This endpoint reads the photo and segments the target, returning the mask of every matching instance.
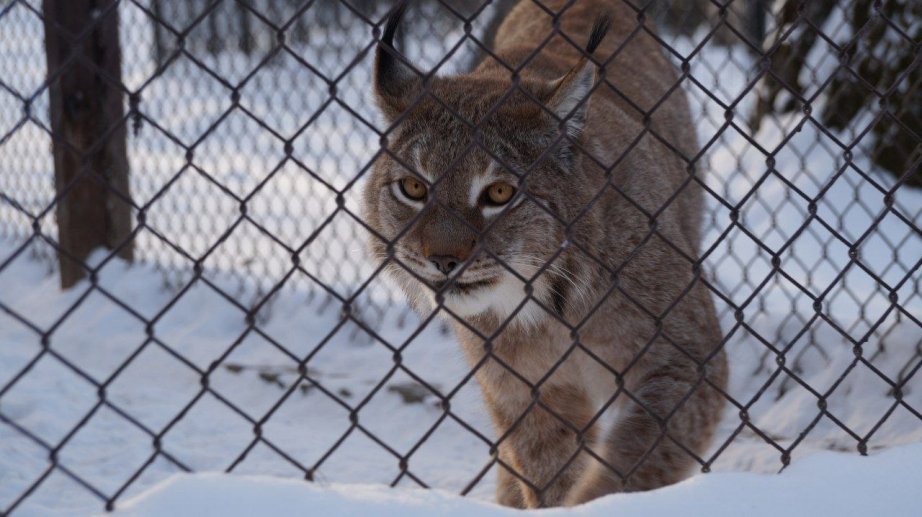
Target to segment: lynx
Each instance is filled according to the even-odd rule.
[[[610,493],[651,489],[679,481],[701,464],[722,410],[727,371],[721,332],[698,257],[704,192],[694,164],[698,149],[690,112],[675,71],[640,14],[622,0],[523,0],[513,8],[499,27],[492,52],[470,73],[448,77],[423,75],[395,49],[393,39],[405,9],[395,9],[381,36],[374,64],[373,93],[389,129],[363,193],[364,217],[374,234],[369,245],[417,309],[427,314],[437,311],[449,319],[478,382],[496,432],[497,500],[504,505],[527,508],[578,504]]]

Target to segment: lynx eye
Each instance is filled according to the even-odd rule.
[[[405,177],[399,181],[399,186],[403,195],[412,200],[417,201],[421,201],[426,197],[427,191],[427,186],[421,181],[411,177]]]
[[[506,204],[511,200],[516,190],[513,186],[505,182],[497,182],[488,186],[485,190],[484,195],[484,199],[487,204],[497,206]]]

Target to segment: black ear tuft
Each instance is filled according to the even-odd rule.
[[[611,16],[607,15],[601,15],[595,22],[586,45],[586,52],[589,54],[593,54],[604,39],[611,25]]]
[[[408,70],[394,44],[394,38],[407,8],[407,1],[398,4],[388,17],[377,52],[376,75],[378,80],[376,85],[381,89],[383,94],[392,95],[400,95],[399,90],[404,84],[407,79]]]
[[[388,18],[376,52],[373,77],[374,89],[378,105],[387,119],[393,120],[408,107],[407,99],[418,86],[420,75],[396,49],[394,43],[394,39],[403,17],[407,9],[407,1],[402,1],[393,9]]]
[[[405,13],[407,8],[407,2],[403,1],[392,11],[388,18],[383,34],[381,38],[381,42],[396,50],[393,43],[394,37]]]

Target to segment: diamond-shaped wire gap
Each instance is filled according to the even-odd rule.
[[[315,116],[293,142],[292,156],[305,168],[307,172],[339,192],[362,173],[378,149],[378,139],[365,123],[354,116],[340,104],[331,102],[324,110]],[[331,200],[335,199],[335,193],[331,191],[327,195]]]
[[[51,139],[39,126],[30,122],[17,129],[0,147],[0,162],[2,166],[0,177],[0,191],[5,196],[12,199],[20,207],[32,215],[38,215],[49,205],[54,197],[54,183],[52,157],[47,151],[51,144]],[[21,219],[20,211],[10,205],[5,201],[0,201],[0,221],[7,219],[5,214],[10,213],[17,219]],[[56,235],[56,223],[53,217],[42,218],[43,231],[52,236]],[[23,229],[30,227],[30,221],[20,226],[17,234],[24,235]]]
[[[367,418],[364,428],[405,456],[411,454],[408,459],[408,469],[416,476],[428,484],[459,491],[475,476],[488,456],[488,450],[482,439],[454,420],[459,419],[478,430],[481,436],[491,434],[491,427],[483,412],[479,387],[469,377],[467,364],[453,339],[441,333],[441,320],[435,319],[418,323],[415,319],[402,329],[385,327],[380,334],[393,346],[402,348],[398,362],[394,359],[399,369],[383,388],[362,410],[362,414],[400,414],[404,417],[385,419]],[[427,474],[437,474],[433,466],[445,460],[463,466],[463,475],[440,476],[431,480]],[[483,449],[481,455],[472,458],[470,454],[452,454],[445,458],[446,447],[457,452],[474,449]],[[451,487],[432,483],[441,478],[452,481]],[[411,478],[404,476],[399,479],[400,483],[418,484]],[[415,462],[416,454],[424,454],[421,462]],[[443,404],[443,397],[447,397],[448,406]]]
[[[28,431],[48,443],[55,445],[63,439],[98,402],[96,387],[55,358],[46,354],[4,394],[2,410],[3,414]],[[50,342],[52,348],[56,345],[53,336]]]
[[[237,464],[233,467],[232,472],[238,475],[265,475],[289,478],[305,478],[308,472],[305,466],[293,463],[290,458],[290,451],[281,451],[273,446],[267,445],[265,441],[258,441]]]
[[[194,259],[175,248],[179,246],[153,230],[145,228],[139,231],[136,238],[136,259],[133,271],[139,271],[141,267],[149,268],[146,274],[157,283],[157,287],[152,289],[151,293],[156,292],[157,296],[144,295],[132,300],[131,306],[147,318],[155,316],[168,301],[170,293],[174,294],[191,281],[194,275]],[[123,292],[130,292],[132,288],[127,281],[125,283],[105,284],[105,288],[117,296]]]
[[[164,307],[165,311],[153,326],[155,335],[164,344],[200,369],[205,370],[233,344],[246,328],[245,311],[226,295],[218,292],[203,281],[194,281],[190,288],[182,293],[172,306]]]
[[[755,294],[763,295],[760,287],[772,273],[771,255],[763,249],[748,235],[738,227],[734,227],[727,233],[725,238],[719,241],[707,258],[707,263],[716,273],[715,284],[720,291],[737,306],[744,303]]]
[[[0,84],[0,139],[4,139],[8,135],[18,126],[24,123],[26,119],[24,112],[23,101],[4,89]]]
[[[381,117],[372,90],[369,86],[372,79],[372,68],[374,61],[374,42],[371,36],[370,26],[362,50],[367,50],[365,54],[344,54],[344,58],[348,60],[349,66],[336,76],[329,76],[330,81],[336,81],[332,86],[335,90],[335,96],[331,93],[330,88],[324,88],[323,93],[328,95],[322,99],[338,104],[346,112],[339,115],[347,118],[355,118],[349,122],[358,131],[367,132],[369,128],[382,133],[391,124]],[[378,138],[369,132],[367,136],[374,142],[378,142]],[[311,66],[316,63],[310,60]]]
[[[280,292],[272,299],[271,315],[264,304],[255,315],[258,325],[253,331],[266,339],[268,343],[286,355],[293,355],[300,361],[306,358],[319,347],[331,346],[326,343],[344,323],[343,307],[336,297],[328,293],[325,286],[320,285],[299,270],[286,283],[293,282],[297,284],[297,289]],[[349,333],[355,333],[354,326],[350,326]],[[344,340],[351,346],[352,341]]]
[[[169,189],[171,183],[187,164],[185,147],[176,141],[173,136],[153,124],[145,124],[140,131],[126,140],[130,172],[129,178],[132,198],[136,205],[143,207],[148,204],[165,189]],[[140,110],[146,114],[146,106],[142,106]],[[146,246],[137,246],[142,249]]]
[[[807,56],[799,56],[789,52],[785,54],[787,69],[793,69],[798,60],[804,60],[798,79],[798,85],[805,86],[800,90],[804,97],[814,102],[818,99],[820,104],[824,102],[819,93],[824,90],[828,92],[826,85],[830,78],[840,73],[841,55],[841,48],[854,38],[851,24],[842,22],[852,18],[851,13],[843,4],[837,3],[826,6],[831,13],[821,22],[808,13],[801,13],[797,24],[800,30],[796,29],[788,39],[790,41],[800,39],[807,42],[807,38],[815,36],[816,42],[807,51]]]
[[[312,468],[326,458],[325,454],[349,429],[348,411],[342,404],[357,405],[357,416],[367,426],[378,425],[382,422],[406,423],[408,419],[395,419],[384,415],[393,415],[393,404],[382,406],[382,402],[392,402],[399,397],[399,393],[388,391],[384,384],[388,383],[394,367],[393,353],[382,345],[370,346],[357,346],[358,342],[368,342],[368,338],[358,340],[353,337],[355,333],[350,327],[355,325],[350,321],[344,326],[338,327],[333,335],[323,341],[307,358],[308,375],[315,384],[307,387],[305,403],[316,404],[318,399],[332,414],[318,423],[317,428],[324,429],[326,450],[321,448],[312,452],[300,446],[290,444],[289,433],[283,427],[273,432],[273,426],[289,422],[292,418],[281,416],[295,410],[300,404],[296,393],[285,400],[266,425],[266,435],[268,439],[286,451],[304,451],[293,455],[302,463]],[[356,438],[376,450],[367,452],[389,465],[392,472],[396,465],[396,460],[387,460],[395,457],[378,445],[372,446],[366,441],[370,436]],[[370,434],[381,439],[383,443],[393,447],[392,441],[401,439],[405,440],[406,429],[392,436],[389,430],[372,429]],[[365,470],[366,465],[353,465],[345,468]],[[345,412],[339,419],[334,415]],[[363,435],[359,429],[353,432]],[[351,459],[352,452],[346,452]],[[349,439],[356,439],[354,434]]]
[[[94,289],[76,308],[60,326],[55,329],[53,336],[55,351],[65,358],[73,365],[100,383],[110,376],[145,340],[145,323],[126,310]]]
[[[872,87],[881,92],[887,91],[895,86],[895,82],[910,70],[913,65],[912,55],[918,42],[912,40],[906,32],[915,23],[909,20],[891,20],[879,15],[885,14],[882,10],[871,14],[865,27],[865,37],[860,38],[848,49],[853,53],[849,58],[850,70],[859,77],[854,80],[862,83],[862,89]],[[905,8],[902,14],[912,17],[917,14],[910,8]],[[908,22],[900,27],[900,21]]]
[[[373,27],[342,2],[329,3],[319,3],[300,15],[294,24],[304,21],[310,28],[305,40],[299,42],[297,37],[288,44],[300,57],[313,66],[323,75],[329,78],[337,77],[346,71],[349,64],[361,51],[373,42],[372,33]],[[374,8],[382,14],[389,6],[376,1]],[[381,14],[374,14],[371,20],[378,21]]]
[[[122,67],[120,80],[128,91],[136,91],[149,81],[157,71],[157,43],[164,44],[164,40],[158,40],[155,32],[159,28],[158,23],[133,1],[119,3],[120,46]],[[145,8],[149,9],[150,5],[142,4]]]
[[[42,352],[41,339],[39,333],[27,324],[9,315],[4,311],[0,310],[0,327],[4,328],[9,337],[0,341],[0,390],[12,382],[28,368]]]
[[[462,491],[479,472],[490,457],[489,452],[490,446],[452,418],[446,418],[438,426],[413,452],[407,463],[408,470],[431,487],[446,490],[457,493]],[[486,478],[481,480],[470,495],[487,500],[493,495],[495,483],[495,468]],[[396,486],[415,487],[419,485],[408,476],[403,476]],[[413,434],[418,436],[429,430],[421,422],[413,428]],[[443,411],[434,403],[427,411],[437,415]],[[487,430],[486,436],[491,436],[492,432]]]
[[[356,337],[356,333],[364,333],[362,329],[356,330],[356,323],[350,319],[335,327],[333,333],[325,336],[316,335],[314,340],[315,345],[307,359],[306,365],[317,372],[317,378],[328,390],[340,394],[340,389],[345,389],[349,395],[348,399],[352,405],[366,404],[374,397],[398,397],[395,393],[386,389],[384,385],[394,381],[390,378],[398,371],[394,353],[387,344],[376,341],[367,336]]]
[[[331,11],[338,2],[329,5],[309,0],[293,0],[288,2],[274,2],[264,3],[249,1],[242,2],[240,7],[250,15],[264,19],[265,23],[277,27],[286,29],[286,39],[291,38],[296,41],[301,41],[310,36],[305,25],[308,21],[316,23]],[[300,15],[305,16],[303,20],[293,18]],[[302,22],[299,27],[298,21]]]
[[[262,122],[286,138],[292,138],[328,100],[330,96],[328,82],[313,71],[288,50],[284,50],[276,54],[257,70],[255,74],[240,90],[240,104]],[[363,86],[367,89],[367,83]]]
[[[0,511],[9,507],[43,474],[50,465],[49,454],[48,450],[21,433],[16,429],[0,421]],[[0,413],[6,418],[15,419],[15,415],[5,412],[4,403],[0,400]]]
[[[310,295],[320,312],[331,311],[335,313],[344,309],[340,297],[347,296],[350,301],[348,307],[351,318],[358,324],[353,330],[353,338],[361,340],[372,337],[366,332],[360,332],[361,329],[370,330],[378,335],[388,336],[391,328],[416,330],[417,326],[418,316],[409,306],[402,291],[392,282],[389,274],[384,270],[377,270],[381,265],[366,260],[359,262],[355,282],[344,287],[344,292],[335,294],[327,289],[311,289]],[[383,337],[383,339],[395,347],[404,341],[396,337]],[[444,335],[447,327],[445,322],[438,326]],[[368,241],[354,243],[356,248]],[[303,277],[308,278],[308,273],[302,269]]]
[[[825,393],[837,383],[842,375],[846,375],[854,360],[854,338],[846,335],[834,324],[821,317],[814,320],[807,331],[799,334],[792,340],[787,343],[788,349],[785,355],[785,365],[790,374],[783,379],[782,390],[800,383],[806,383],[810,389],[820,393]]]
[[[242,304],[251,309],[268,302],[264,297],[286,286],[288,277],[294,276],[294,265],[291,258],[295,253],[292,249],[279,242],[271,232],[253,223],[251,218],[245,218],[228,234],[224,236],[210,252],[204,262],[204,277],[213,283],[215,287],[227,295],[236,296]]]
[[[360,239],[363,232],[352,217],[340,210],[334,213],[327,223],[309,240],[302,242],[303,250],[299,254],[302,268],[318,282],[344,296],[351,296],[366,280],[373,271],[368,262],[367,241]]]
[[[47,515],[55,510],[64,508],[76,514],[91,514],[103,507],[103,500],[80,483],[58,469],[54,469],[41,483],[13,512],[28,515]]]
[[[776,459],[775,468],[781,467],[787,457],[822,447],[819,438],[824,420],[819,405],[819,396],[799,382],[791,382],[780,399],[770,396],[760,398],[747,409],[752,425],[748,430],[763,440],[769,440],[786,451],[793,449],[793,455],[789,452],[776,452],[772,454]],[[777,391],[776,383],[794,374],[790,370],[782,369],[779,375],[774,381],[768,392]]]
[[[904,187],[899,187],[892,193],[893,201],[893,205],[892,209],[897,215],[910,221],[914,221],[915,226],[918,228],[922,219],[922,199],[919,199],[918,189]]]
[[[17,200],[13,198],[5,197],[5,194],[0,194],[0,238],[8,240],[11,242],[33,234],[31,228],[32,220],[29,214],[18,204]],[[37,250],[33,250],[33,257]]]
[[[890,308],[889,291],[881,285],[865,271],[857,267],[851,266],[842,276],[840,281],[828,292],[824,309],[827,318],[833,322],[853,340],[858,340],[872,329],[883,317]]]
[[[206,393],[194,403],[164,435],[162,439],[163,447],[193,470],[226,470],[254,437],[253,424],[232,408],[211,394]],[[215,436],[221,436],[221,447],[215,447]]]
[[[45,267],[36,262],[36,257],[47,252],[48,244],[36,238],[27,241],[15,240],[2,240],[4,250],[0,255],[0,285],[5,286],[0,292],[0,304],[15,315],[2,311],[0,314],[21,321],[23,318],[28,326],[46,330],[56,323],[90,288],[88,284],[84,282],[65,292],[61,292],[58,278]],[[38,344],[37,334],[34,340]]]
[[[716,202],[712,196],[706,196],[708,203],[704,216],[702,226],[702,239],[699,248],[699,254],[708,253],[703,262],[709,279],[716,280],[721,274],[720,266],[722,262],[734,259],[728,252],[728,246],[732,251],[732,240],[740,233],[732,227],[731,210],[724,205]],[[713,297],[718,307],[718,315],[726,305],[722,297]],[[736,282],[730,282],[726,287],[735,287]]]
[[[210,377],[210,386],[225,399],[239,408],[254,420],[260,420],[281,397],[293,382],[299,382],[298,391],[293,396],[306,396],[313,386],[308,382],[299,380],[298,359],[285,353],[257,332],[249,332],[222,360]],[[309,370],[308,375],[316,373]]]
[[[800,130],[789,135],[788,140],[775,152],[775,168],[780,178],[787,182],[790,190],[799,197],[819,198],[820,203],[825,200],[830,183],[836,182],[845,165],[843,150],[825,134],[818,130],[814,122],[807,122],[802,125]]]
[[[809,202],[803,198],[801,194],[794,190],[776,174],[770,174],[764,178],[752,195],[740,209],[740,223],[744,226],[765,246],[773,250],[780,250],[791,238],[800,238],[796,234],[807,221]]]
[[[701,40],[708,35],[703,32],[695,35],[677,38],[673,47],[681,55],[688,59],[688,74],[692,77],[684,83],[688,92],[695,98],[707,97],[711,102],[706,111],[707,117],[719,125],[724,121],[724,111],[713,98],[724,105],[736,105],[735,112],[740,115],[748,115],[755,100],[754,92],[746,90],[759,73],[759,64],[743,45],[728,45],[711,36],[706,43]],[[668,57],[679,67],[683,64],[674,54],[667,52]],[[738,43],[739,37],[731,33],[730,38]]]
[[[765,355],[771,352],[769,347],[778,347],[778,343],[764,334],[763,329],[775,329],[771,310],[766,311],[756,310],[752,306],[742,313],[743,325],[736,324],[732,313],[722,318],[726,342],[725,347],[730,365],[728,385],[726,391],[728,398],[714,438],[703,458],[713,462],[711,470],[777,472],[779,450],[769,437],[761,436],[749,427],[751,422],[747,412],[749,407],[762,398],[775,399],[774,392],[778,374],[775,364],[764,359]]]
[[[422,384],[403,371],[397,371],[385,381],[383,375],[379,380],[386,382],[369,400],[364,400],[359,412],[362,428],[405,458],[432,427],[445,417],[445,413],[438,406],[438,394],[431,389],[439,391],[443,388],[440,382],[429,382]],[[412,456],[409,461],[409,469],[417,475],[421,474],[415,470]],[[391,462],[390,469],[393,473],[392,480],[400,473],[393,470],[396,462]],[[390,361],[393,366],[396,361]]]
[[[860,253],[859,258],[860,263],[874,275],[890,286],[896,286],[915,268],[922,253],[922,237],[892,212],[887,212],[879,222],[875,222],[870,230],[865,236],[859,248]]]
[[[184,470],[168,460],[162,455],[158,455],[150,464],[145,466],[138,472],[136,477],[132,477],[135,473],[119,480],[122,484],[116,503],[137,496],[142,492],[159,483],[174,474],[184,472]]]
[[[117,407],[125,411],[139,423],[155,433],[161,432],[200,391],[200,375],[194,370],[153,341],[146,344],[118,374],[107,388],[107,399]],[[171,453],[176,452],[166,447],[164,448]]]
[[[76,433],[58,455],[58,461],[79,477],[109,496],[113,495],[134,472],[147,462],[154,451],[149,435],[110,409],[102,407]]]
[[[789,239],[779,255],[779,266],[788,280],[816,296],[826,290],[837,278],[850,261],[848,247],[825,227],[814,220],[809,222],[804,229]],[[803,221],[784,222],[784,228],[794,228],[794,224],[802,225]]]
[[[856,242],[870,230],[888,233],[889,226],[895,223],[899,229],[906,228],[904,224],[897,221],[895,216],[882,227],[878,227],[877,219],[881,216],[886,208],[884,201],[884,194],[864,180],[852,167],[846,167],[841,174],[822,196],[818,204],[818,216],[850,242]]]
[[[919,359],[917,347],[922,341],[922,326],[908,318],[898,310],[890,310],[882,320],[875,322],[877,326],[862,346],[863,356],[877,372],[895,383],[900,383],[904,382],[905,369],[908,364],[912,364]],[[906,398],[911,398],[906,394],[911,394],[912,399],[919,401],[919,394],[914,392],[922,391],[922,379],[909,379],[908,383],[904,384],[901,390]]]
[[[194,259],[200,259],[240,217],[239,203],[196,170],[187,167],[161,196],[156,199],[148,208],[146,216],[146,225],[160,235],[182,249]]]
[[[751,309],[759,309],[752,318],[744,312],[744,321],[763,349],[761,357],[761,367],[770,370],[774,368],[778,360],[778,354],[799,343],[794,349],[786,352],[785,361],[787,367],[798,373],[805,365],[818,364],[825,364],[829,359],[830,352],[822,339],[815,339],[813,328],[817,321],[814,299],[818,295],[785,274],[782,267],[779,273],[775,273],[760,290],[758,306],[753,305]],[[784,393],[790,381],[785,377],[774,385],[779,389],[778,396]]]
[[[317,231],[323,222],[332,215],[336,209],[335,194],[317,181],[294,161],[288,160],[278,169],[266,183],[247,200],[247,215],[251,222],[291,249],[296,249],[312,234]],[[285,259],[288,265],[292,265],[291,253],[284,253],[279,258]]]
[[[281,163],[285,155],[283,151],[283,142],[259,123],[241,110],[235,109],[226,116],[196,148],[193,163],[208,175],[212,181],[231,192],[239,198],[244,198]]]
[[[901,311],[899,317],[904,319],[909,322],[913,321],[917,322],[920,321],[919,314],[922,314],[922,267],[917,267],[914,273],[910,275],[901,285],[897,291],[897,302]]]
[[[736,205],[746,197],[765,175],[767,171],[765,151],[748,140],[733,126],[721,133],[706,155],[707,172],[704,176],[706,184],[721,197],[722,202]],[[713,196],[706,196],[709,204],[714,203]],[[763,143],[758,139],[757,143],[760,147]]]
[[[783,111],[793,111],[799,109],[802,104],[802,99],[814,99],[839,69],[839,61],[828,56],[838,56],[839,50],[823,37],[824,34],[807,23],[796,23],[790,27],[785,46],[781,47],[781,50],[770,55],[773,61],[772,69],[781,73],[772,73],[765,76],[766,84],[771,88],[777,87],[781,92],[774,102],[775,106],[781,106]],[[810,48],[807,57],[791,51],[797,49],[803,41],[808,41],[815,36],[817,42]],[[786,71],[795,69],[795,64],[800,60],[806,60],[797,79],[789,77]]]
[[[44,23],[37,14],[18,2],[14,2],[0,19],[0,32],[5,55],[2,77],[2,81],[25,97],[31,97],[44,83],[46,76],[46,62],[44,58]]]
[[[144,114],[158,124],[162,130],[178,139],[186,145],[190,145],[196,141],[232,107],[232,91],[216,79],[204,71],[186,56],[181,56],[171,63],[162,75],[151,81],[143,91],[140,107]]]
[[[351,405],[357,401],[355,378],[348,374],[344,375],[324,369],[312,368],[309,363],[307,374],[311,380],[302,380],[295,391],[281,402],[269,419],[262,425],[262,436],[276,448],[282,451],[300,465],[308,469],[312,477],[317,473],[313,470],[330,452],[344,446],[339,443],[353,430],[350,420]],[[351,481],[363,478],[365,473],[376,470],[375,461],[381,461],[380,449],[375,446],[375,450],[367,450],[369,464],[363,463],[361,451],[352,451],[361,457],[350,465],[351,474],[345,478]],[[264,458],[248,456],[242,463],[249,469],[265,469],[279,462],[277,455]],[[274,397],[275,401],[282,399],[282,393]],[[261,459],[268,460],[269,464],[264,464]],[[377,482],[384,482],[383,476]]]
[[[892,188],[901,177],[907,176],[906,181],[914,181],[917,186],[919,179],[918,165],[912,165],[919,160],[918,148],[921,142],[917,128],[912,126],[914,114],[906,112],[914,101],[911,94],[895,98],[891,97],[889,111],[873,112],[880,115],[871,124],[869,131],[862,136],[857,146],[861,156],[865,156],[873,162],[874,167],[863,166],[864,169],[885,169],[871,176],[888,188]]]
[[[203,68],[207,68],[212,74],[233,85],[237,85],[267,58],[273,48],[272,42],[275,38],[275,30],[256,16],[247,16],[248,26],[254,42],[262,43],[254,46],[248,54],[238,48],[238,35],[228,28],[241,28],[241,17],[246,15],[244,7],[236,2],[221,2],[187,34],[185,49]]]
[[[326,482],[351,482],[387,484],[391,482],[400,470],[397,454],[391,452],[383,445],[356,428],[350,433],[343,436],[337,447],[331,447],[332,443],[325,443],[322,460],[315,473],[316,479]],[[358,422],[362,423],[361,416]],[[347,424],[349,419],[344,419]]]
[[[725,123],[721,107],[699,89],[685,87],[684,92],[688,100],[691,111],[691,116],[698,122],[695,127],[699,145],[704,145],[715,137],[719,142],[711,145],[710,152],[706,153],[700,160],[703,170],[707,171],[706,180],[713,176],[718,176],[722,177],[728,174],[726,170],[731,167],[736,167],[732,161],[728,161],[728,152],[733,148],[727,147],[736,144],[736,148],[745,143],[731,130],[722,129]]]
[[[502,3],[490,2],[483,0],[471,2],[455,2],[439,0],[429,5],[420,5],[420,10],[426,12],[423,17],[434,21],[411,29],[414,33],[405,37],[404,42],[405,47],[420,47],[421,58],[428,59],[425,42],[435,38],[442,43],[442,55],[431,55],[432,62],[428,64],[429,69],[445,56],[445,49],[453,48],[460,39],[464,38],[462,46],[440,69],[440,74],[453,74],[464,73],[473,68],[484,55],[483,48],[487,42],[486,38],[492,24],[503,21],[495,17],[507,15],[509,7],[504,12]],[[465,19],[470,19],[470,36],[465,38]],[[428,27],[430,31],[423,31],[424,27]],[[491,52],[496,49],[488,48]]]
[[[827,398],[827,407],[829,423],[820,427],[828,429],[822,438],[834,447],[849,450],[856,450],[858,444],[852,433],[864,439],[870,437],[866,445],[890,445],[903,439],[920,425],[920,420],[917,416],[899,406],[892,393],[892,379],[886,379],[872,370],[861,361],[843,377],[841,382]],[[878,435],[889,419],[893,419],[886,428],[887,433]]]

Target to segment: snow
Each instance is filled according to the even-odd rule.
[[[714,517],[774,517],[778,515],[812,517],[818,515],[857,516],[880,515],[907,516],[917,514],[922,501],[922,472],[918,467],[922,459],[922,443],[893,449],[867,458],[824,451],[788,468],[783,475],[773,476],[742,473],[722,473],[696,476],[678,484],[649,492],[611,495],[572,509],[553,509],[522,512],[436,490],[389,489],[376,485],[333,484],[325,486],[284,479],[211,474],[177,475],[138,496],[118,505],[115,515],[123,517],[170,516],[215,516],[284,515],[297,514],[335,516],[357,515],[442,516],[510,516],[528,513],[546,516],[569,515],[585,517],[616,515],[625,516],[708,515]]]
[[[367,328],[341,316],[342,305],[375,271],[365,257],[364,230],[336,207],[335,192],[356,179],[377,148],[373,127],[334,104],[293,140],[295,161],[285,160],[282,141],[238,109],[209,131],[231,103],[230,92],[184,57],[143,90],[140,108],[150,120],[129,141],[133,192],[147,213],[148,229],[139,233],[139,264],[107,260],[94,285],[87,281],[64,293],[46,262],[48,247],[31,235],[31,221],[5,201],[0,207],[0,512],[41,481],[18,507],[21,514],[87,513],[150,489],[224,494],[190,499],[190,504],[220,503],[234,495],[252,501],[253,486],[300,505],[380,504],[395,511],[438,505],[439,511],[489,510],[496,476],[491,468],[466,500],[447,495],[460,493],[488,464],[492,432],[479,393],[455,344],[440,322],[411,315],[396,289],[376,276],[351,308]],[[894,211],[883,203],[894,180],[873,170],[863,155],[846,167],[837,138],[849,143],[868,121],[859,119],[850,134],[826,135],[801,113],[768,120],[754,136],[742,124],[724,129],[701,164],[717,197],[710,196],[706,264],[726,300],[718,301],[732,367],[729,393],[740,405],[729,405],[707,459],[715,473],[652,494],[620,495],[596,505],[651,511],[694,498],[710,511],[749,501],[810,508],[814,495],[845,500],[843,513],[862,508],[861,494],[883,494],[915,476],[895,474],[918,457],[922,434],[922,378],[914,372],[922,359],[920,268],[922,238],[909,224],[922,225],[922,191],[901,188],[894,193]],[[289,139],[325,100],[326,83],[299,64],[296,57],[322,63],[323,74],[344,74],[337,94],[374,126],[374,107],[367,97],[368,57],[346,73],[343,62],[320,51],[330,33],[295,55],[281,54],[242,87],[240,104]],[[53,193],[48,137],[37,123],[47,123],[47,95],[38,95],[27,120],[0,149],[0,191],[34,215],[46,209]],[[708,45],[690,60],[690,72],[713,96],[689,84],[702,144],[722,129],[725,105],[744,93],[753,61],[744,52]],[[44,80],[40,20],[18,3],[0,21],[0,60],[14,63],[8,86],[27,96]],[[146,84],[156,71],[147,51],[152,35],[136,3],[123,3],[124,78],[131,89]],[[239,81],[261,58],[226,54],[200,57],[221,75]],[[0,89],[0,136],[20,122],[21,101]],[[308,472],[324,488],[249,475],[303,478]],[[872,458],[842,457],[816,451],[854,451],[864,444]],[[737,106],[735,120],[744,120],[754,97],[750,92]],[[360,181],[346,192],[346,207],[356,212]],[[43,235],[56,237],[51,213],[40,218]],[[186,469],[199,472],[233,471],[234,477],[209,474],[173,477]],[[419,59],[436,60],[435,46],[421,45]],[[781,477],[753,476],[779,471],[787,454],[793,462]],[[266,300],[267,287],[284,279],[286,287]],[[680,52],[691,53],[696,39],[676,41]],[[188,167],[185,149],[204,136]],[[192,263],[202,260],[202,280],[192,281]],[[56,448],[59,468],[49,472],[49,448]],[[814,79],[819,86],[833,70],[826,65]],[[441,491],[418,492],[415,478]],[[739,225],[731,225],[729,205],[739,210]],[[772,252],[778,255],[784,275],[771,267]],[[439,407],[440,396],[450,396],[450,413]],[[892,476],[875,476],[874,466],[895,471]],[[246,198],[249,215],[242,220],[238,206]],[[140,513],[158,498],[135,502]],[[407,458],[409,475],[401,475],[400,457]],[[99,252],[89,262],[101,265],[108,257]],[[297,374],[303,360],[308,381]]]

